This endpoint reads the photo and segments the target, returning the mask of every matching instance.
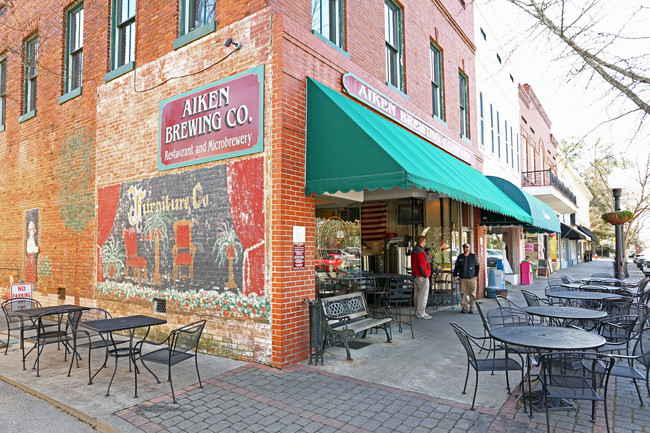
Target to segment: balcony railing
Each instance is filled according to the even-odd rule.
[[[553,172],[550,170],[541,170],[522,172],[522,186],[552,186],[555,188],[574,204],[577,204],[575,196],[567,186],[563,184]]]

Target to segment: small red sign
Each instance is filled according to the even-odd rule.
[[[293,270],[306,270],[306,266],[305,243],[293,243]]]

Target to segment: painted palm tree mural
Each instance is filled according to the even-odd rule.
[[[160,285],[160,244],[162,240],[163,251],[167,251],[169,242],[168,241],[168,234],[169,228],[172,218],[171,212],[166,211],[164,212],[153,212],[146,214],[145,219],[144,230],[148,235],[149,242],[152,243],[155,251],[155,269],[153,282],[157,285]]]
[[[238,262],[240,255],[243,251],[242,246],[239,240],[236,230],[227,221],[220,221],[217,227],[217,235],[215,243],[213,247],[213,253],[216,253],[215,263],[220,267],[224,265],[227,259],[228,263],[228,280],[225,285],[226,288],[232,289],[238,287],[234,280],[233,264]]]

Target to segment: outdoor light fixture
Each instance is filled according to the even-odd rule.
[[[233,41],[233,39],[228,37],[224,44],[226,46],[224,47],[229,47],[232,45],[234,45],[236,51],[237,50],[241,48],[241,43],[237,41]]]

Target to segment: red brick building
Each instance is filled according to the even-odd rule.
[[[40,300],[51,304],[66,296],[108,309],[114,314],[165,314],[169,327],[207,317],[205,351],[282,367],[308,357],[308,309],[301,303],[319,290],[348,290],[361,268],[382,271],[405,271],[412,239],[426,228],[434,266],[450,271],[461,243],[470,242],[482,261],[479,293],[485,280],[485,229],[478,224],[481,208],[525,218],[480,173],[483,164],[477,151],[472,8],[463,1],[354,2],[214,1],[164,0],[153,2],[126,0],[46,1],[0,2],[0,69],[6,88],[0,139],[1,210],[6,219],[0,232],[0,264],[4,269],[3,288],[11,278],[34,283]]]

